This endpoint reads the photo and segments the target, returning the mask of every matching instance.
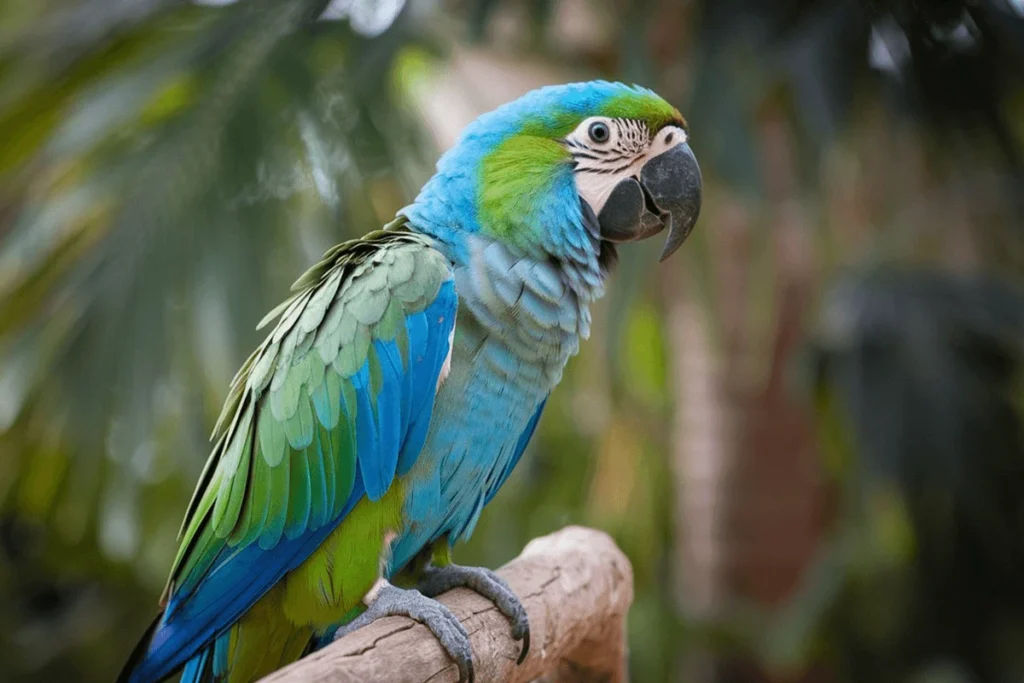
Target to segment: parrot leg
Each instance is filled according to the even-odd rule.
[[[352,621],[340,628],[335,635],[336,640],[380,618],[388,616],[406,616],[422,623],[431,631],[457,666],[460,674],[460,683],[473,683],[474,677],[471,646],[468,634],[458,619],[446,606],[415,589],[400,588],[382,580],[369,597],[368,609]]]
[[[418,587],[422,594],[432,598],[454,588],[461,587],[469,588],[493,602],[500,612],[506,616],[511,622],[513,638],[517,641],[522,640],[523,644],[517,664],[521,664],[525,659],[530,649],[530,631],[527,613],[521,602],[505,580],[488,568],[463,566],[450,563],[440,566],[428,566],[424,568]]]

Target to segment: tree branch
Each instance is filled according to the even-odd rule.
[[[527,608],[531,627],[532,647],[526,662],[517,667],[520,644],[512,640],[508,621],[488,600],[466,589],[456,589],[439,597],[458,616],[471,637],[477,683],[524,683],[541,679],[565,683],[591,681],[626,683],[625,618],[633,597],[632,568],[627,558],[606,533],[582,527],[569,527],[530,542],[519,556],[499,571]],[[455,683],[458,679],[457,669],[425,626],[407,618],[388,616],[267,677],[260,683]]]

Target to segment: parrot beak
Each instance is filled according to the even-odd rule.
[[[668,236],[659,260],[664,261],[679,248],[691,232],[700,212],[702,192],[702,179],[698,164],[688,144],[683,142],[650,159],[641,169],[638,177],[625,178],[616,185],[597,217],[601,238],[615,243],[637,241],[648,238],[667,228]]]

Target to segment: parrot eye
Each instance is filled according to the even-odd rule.
[[[593,141],[599,143],[606,142],[610,136],[610,132],[608,126],[602,122],[594,122],[589,128],[588,134]]]

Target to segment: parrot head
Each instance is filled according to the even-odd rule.
[[[661,256],[662,261],[676,251],[692,230],[700,211],[702,188],[700,168],[688,144],[687,126],[679,111],[649,89],[617,83],[598,81],[539,88],[479,118],[465,129],[458,143],[439,160],[435,176],[427,183],[414,204],[403,211],[412,222],[450,246],[456,257],[468,234],[482,234],[529,256],[605,263],[615,244],[645,239],[665,230],[668,234]]]

